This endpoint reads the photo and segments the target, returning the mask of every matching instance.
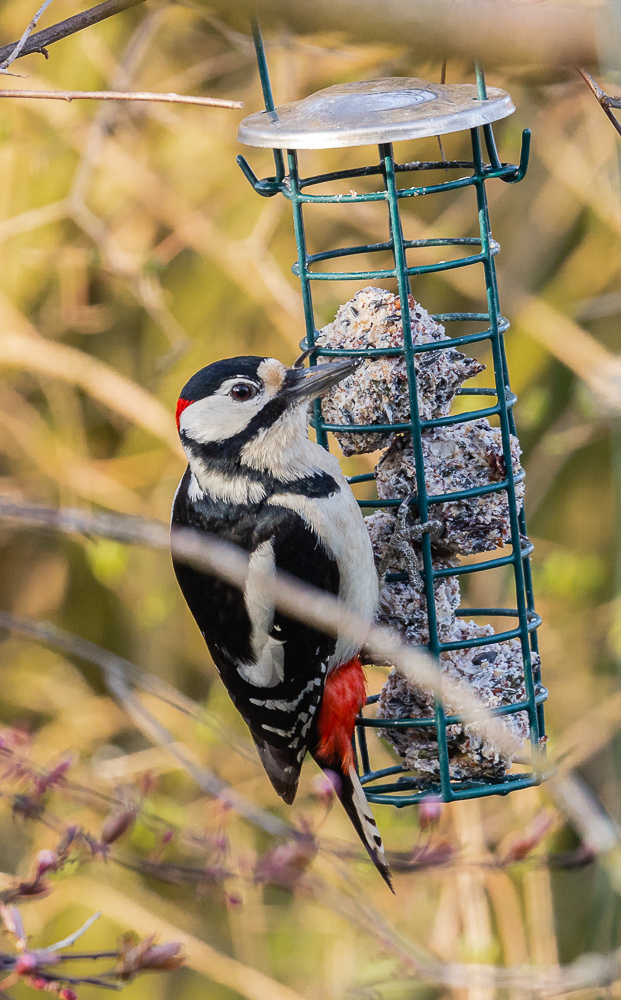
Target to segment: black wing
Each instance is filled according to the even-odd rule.
[[[330,593],[338,594],[339,578],[338,566],[300,516],[290,509],[267,504],[232,505],[206,496],[196,501],[188,498],[189,473],[185,473],[173,507],[173,525],[192,526],[245,548],[252,555],[249,576],[245,592],[173,560],[177,579],[232,700],[250,728],[258,753],[277,793],[289,804],[295,798],[301,765],[313,733],[323,693],[328,661],[335,648],[335,640],[266,606],[259,589],[253,591],[253,565],[265,569],[272,565]]]

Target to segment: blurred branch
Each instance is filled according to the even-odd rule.
[[[523,294],[519,299],[513,325],[542,343],[551,353],[579,376],[608,406],[617,411],[621,409],[621,356],[615,355],[567,316],[562,314],[542,298]]]
[[[131,925],[139,934],[146,935],[154,933],[166,939],[173,938],[181,944],[185,955],[185,965],[207,977],[211,982],[216,983],[249,1000],[305,1000],[300,994],[257,970],[217,950],[209,944],[182,929],[187,922],[187,913],[183,912],[168,900],[166,904],[167,920],[145,904],[138,894],[126,895],[107,885],[90,878],[79,876],[68,884],[59,886],[59,896],[64,890],[66,903],[77,898],[89,907],[94,899],[97,906],[114,921],[122,914],[124,923]],[[152,905],[155,901],[152,896],[148,902]]]
[[[529,485],[525,498],[525,509],[528,519],[532,518],[547,495],[560,471],[574,454],[592,442],[597,436],[605,431],[605,426],[601,420],[593,419],[585,422],[576,412],[576,407],[573,399],[530,451],[525,467]]]
[[[597,59],[596,36],[605,29],[607,17],[606,8],[568,3],[564,7],[491,0],[392,0],[316,0],[239,0],[234,5],[228,0],[211,0],[208,7],[227,24],[247,33],[251,15],[260,18],[263,27],[278,29],[284,26],[295,34],[340,32],[348,39],[367,43],[391,42],[402,46],[409,43],[427,58],[465,57],[471,65],[473,58],[480,58],[488,65],[542,64],[546,67],[590,63]]]
[[[0,628],[28,635],[37,640],[99,667],[114,698],[122,705],[141,731],[156,743],[165,747],[190,775],[201,790],[212,797],[221,799],[233,808],[237,813],[272,835],[292,833],[290,825],[257,806],[216,776],[191,760],[168,731],[142,704],[132,689],[133,678],[142,673],[134,664],[90,642],[47,623],[38,623],[0,611]],[[152,689],[169,688],[164,683],[152,678]]]
[[[550,784],[552,795],[558,806],[574,827],[582,842],[591,848],[597,854],[604,854],[621,846],[621,841],[617,825],[605,811],[589,787],[576,773],[556,777]]]
[[[0,47],[0,61],[8,60],[12,55],[12,60],[36,52],[47,55],[45,50],[47,46],[114,15],[144,2],[144,0],[105,0],[105,2],[62,21],[30,36],[21,47],[17,56],[13,55],[16,48],[21,42],[16,42]]]
[[[369,902],[367,897],[355,891],[345,870],[342,877],[350,890],[349,894],[319,881],[312,886],[318,899],[370,935],[397,958],[410,974],[457,988],[476,986],[482,988],[500,987],[561,993],[601,985],[616,978],[621,967],[621,952],[615,951],[608,955],[590,955],[588,961],[579,960],[569,965],[540,968],[517,964],[506,968],[482,964],[466,964],[438,961],[412,942],[404,940]],[[115,686],[125,678],[116,668],[122,660],[88,642],[47,625],[42,625],[0,614],[0,626],[17,629],[98,664],[113,674]],[[559,797],[568,799],[567,814],[572,822],[575,816],[579,831],[588,833],[588,842],[600,853],[608,853],[616,844],[615,836],[588,796],[585,807],[582,796],[576,796],[572,777],[569,797],[565,785],[559,788]],[[228,959],[201,970],[216,981],[231,984],[231,976],[243,975],[235,987],[242,995],[258,999],[266,996],[294,997],[284,986],[278,992],[264,993],[269,983],[261,974]],[[169,924],[165,927],[153,925],[149,928],[168,934],[172,931],[187,951],[189,967],[199,968],[195,956],[203,954],[203,943],[187,936]],[[106,886],[80,877],[79,884],[85,883],[91,886],[99,907],[106,910],[106,894],[120,895]],[[120,907],[125,919],[141,931],[142,916],[136,914],[137,900]],[[603,859],[614,870],[614,856]],[[75,899],[76,883],[72,879],[71,890]],[[593,826],[593,815],[600,821]],[[293,832],[283,824],[284,832]],[[234,798],[230,803],[237,810]],[[128,693],[121,691],[124,700]]]
[[[167,93],[104,91],[33,91],[13,89],[0,89],[0,98],[54,99],[70,102],[77,99],[150,102],[195,105],[224,108],[239,109],[243,108],[243,102],[215,98]]]
[[[555,741],[556,756],[559,761],[559,770],[562,774],[582,766],[609,742],[621,728],[621,690],[609,695],[599,704],[576,719]]]
[[[117,952],[93,952],[81,955],[73,953],[64,954],[63,949],[70,947],[85,934],[102,913],[100,909],[74,932],[60,941],[41,949],[30,949],[19,909],[15,906],[0,904],[0,914],[4,932],[14,939],[15,949],[14,953],[0,952],[0,969],[8,974],[2,981],[3,987],[10,987],[21,981],[27,983],[31,988],[51,993],[63,1000],[77,1000],[77,993],[67,985],[88,984],[111,990],[120,990],[141,971],[165,971],[179,968],[185,960],[179,942],[155,944],[153,932],[142,942],[134,933],[124,935]],[[59,969],[59,965],[77,958],[88,961],[106,958],[117,958],[116,966],[97,975],[70,976]]]
[[[0,72],[6,72],[9,65],[19,56],[42,15],[52,2],[52,0],[45,0],[35,14],[19,40],[9,55],[0,62]]]
[[[621,124],[613,113],[611,108],[621,108],[621,100],[609,97],[599,86],[591,75],[583,67],[578,67],[578,71],[596,98],[602,109],[610,121],[617,132],[621,135]]]
[[[181,450],[172,418],[162,403],[135,382],[121,375],[104,362],[77,349],[39,336],[16,333],[0,333],[0,366],[16,367],[38,374],[42,374],[74,383],[112,410],[164,441],[176,454],[181,455]]]
[[[564,814],[579,836],[584,850],[597,857],[608,873],[614,890],[621,894],[621,832],[618,825],[604,808],[592,790],[576,772],[556,776],[550,784],[550,792],[558,807]]]
[[[350,637],[357,644],[363,637],[366,650],[381,663],[390,662],[411,682],[434,694],[441,685],[443,697],[455,705],[455,710],[465,722],[509,756],[518,752],[521,743],[489,713],[467,685],[441,674],[435,662],[426,651],[402,643],[389,629],[373,626],[347,609],[332,595],[304,583],[294,576],[281,572],[261,574],[260,584],[266,599],[282,612],[326,634]],[[86,533],[167,551],[170,545],[175,558],[209,575],[218,577],[242,591],[245,586],[248,567],[248,552],[208,534],[185,528],[170,528],[162,523],[117,515],[92,515],[79,510],[46,508],[0,500],[0,518],[14,519],[24,524],[40,524],[70,533]]]

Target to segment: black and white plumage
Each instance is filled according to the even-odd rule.
[[[373,861],[390,885],[390,877],[380,836],[356,774],[351,749],[354,720],[365,699],[363,671],[357,658],[360,646],[345,637],[329,637],[278,612],[260,589],[262,575],[279,569],[293,574],[303,581],[338,596],[356,614],[371,622],[377,604],[378,588],[370,541],[361,513],[336,459],[308,438],[307,403],[351,373],[358,362],[347,360],[313,368],[287,368],[274,358],[242,357],[219,361],[198,372],[183,388],[176,411],[179,433],[189,463],[174,500],[172,523],[201,530],[242,547],[251,555],[244,592],[174,560],[178,582],[232,700],[249,727],[266,772],[278,794],[289,804],[295,799],[301,766],[309,751],[323,768],[335,773],[338,794]]]

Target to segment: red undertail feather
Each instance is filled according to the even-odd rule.
[[[356,718],[366,702],[366,683],[362,665],[357,657],[328,673],[317,725],[317,741],[312,752],[314,758],[324,770],[332,772],[338,780],[336,786],[338,796],[357,833],[376,867],[387,884],[393,890],[390,869],[386,860],[381,836],[356,771],[352,746],[352,739]]]
[[[356,718],[366,703],[366,682],[363,667],[357,657],[331,671],[327,677],[318,722],[316,758],[323,767],[338,763],[346,771],[353,764],[352,737],[354,731]]]

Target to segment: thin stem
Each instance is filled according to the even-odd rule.
[[[243,109],[243,103],[238,101],[196,96],[168,93],[105,91],[36,91],[5,89],[0,89],[0,98],[52,99],[70,101],[78,99],[120,101],[134,101],[168,103],[208,106],[235,109]]]
[[[72,953],[59,956],[61,962],[77,960],[94,960],[114,958],[119,958],[119,953],[117,949],[113,951],[86,953]]]
[[[122,984],[107,981],[101,978],[95,977],[73,977],[62,975],[61,982],[69,983],[73,985],[88,984],[97,986],[101,988],[118,991],[122,989]]]
[[[49,952],[57,952],[75,943],[79,938],[83,936],[92,925],[101,915],[103,911],[98,911],[86,920],[86,921],[80,928],[62,940],[52,945],[48,946],[45,950]]]
[[[0,64],[0,71],[5,71],[12,62],[20,55],[39,20],[45,11],[54,0],[44,0],[43,4],[39,8],[17,43],[11,52]]]
[[[105,2],[79,14],[75,15],[30,36],[21,49],[18,56],[12,58],[20,58],[34,52],[44,53],[47,46],[72,34],[143,2],[145,0],[105,0]],[[14,51],[17,43],[13,42],[0,48],[0,60],[6,60]]]
[[[440,79],[440,84],[444,85],[446,81],[447,59],[445,56],[442,63]],[[441,135],[437,136],[441,157],[445,163],[446,158],[443,146]]]
[[[616,131],[621,135],[621,124],[616,118],[611,109],[613,107],[621,106],[621,102],[616,101],[608,96],[599,86],[592,76],[583,67],[577,67],[578,72],[582,77],[602,108],[604,112],[613,125]]]

